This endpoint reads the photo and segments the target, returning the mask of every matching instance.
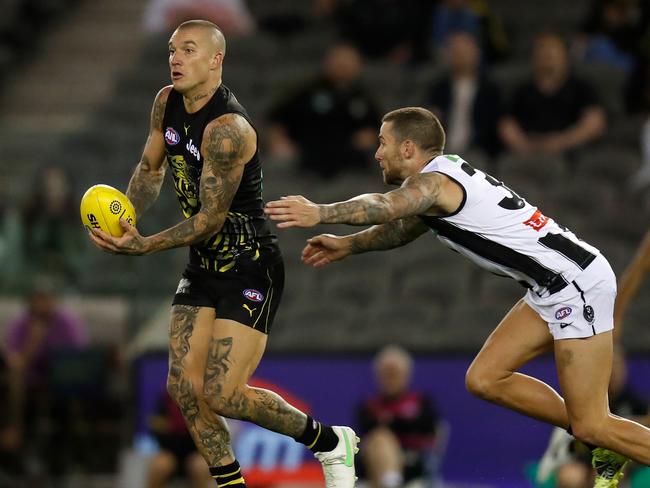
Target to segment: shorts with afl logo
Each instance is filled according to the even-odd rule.
[[[542,319],[548,323],[550,331],[555,340],[574,338],[585,338],[614,329],[613,318],[614,304],[617,290],[615,274],[608,262],[602,255],[598,255],[574,280],[558,292],[546,297],[541,298],[529,289],[523,300],[540,315]]]
[[[211,272],[189,264],[184,271],[173,300],[173,305],[185,305],[214,308],[217,318],[233,320],[265,333],[269,334],[284,289],[284,265],[281,256],[275,256],[266,263],[262,257],[256,261],[247,258],[239,259],[232,268],[224,272]]]

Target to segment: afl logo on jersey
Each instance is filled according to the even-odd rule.
[[[262,302],[264,299],[264,295],[260,292],[256,290],[252,289],[245,289],[243,292],[244,297],[254,302]]]
[[[178,132],[173,128],[171,127],[167,127],[165,131],[164,137],[166,142],[170,145],[175,145],[179,143],[180,141],[180,136]]]
[[[561,320],[567,317],[572,314],[572,309],[569,307],[563,307],[555,312],[555,317],[557,320]]]

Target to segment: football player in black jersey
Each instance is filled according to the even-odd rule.
[[[247,385],[264,352],[270,328],[282,293],[284,270],[276,239],[267,229],[261,194],[262,177],[257,145],[258,135],[245,110],[221,80],[226,44],[222,32],[213,23],[198,20],[181,23],[169,40],[169,62],[172,84],[161,89],[154,100],[148,138],[140,161],[130,181],[127,192],[139,220],[158,196],[167,164],[171,169],[176,191],[185,219],[178,224],[151,236],[144,236],[123,220],[124,236],[116,238],[98,230],[90,235],[96,246],[107,252],[131,255],[143,255],[183,246],[190,246],[190,259],[174,297],[170,328],[169,370],[167,388],[181,410],[197,447],[207,462],[218,486],[243,487],[245,483],[231,446],[229,432],[222,417],[249,420],[265,428],[290,436],[307,446],[322,463],[327,487],[353,488],[355,479],[353,460],[358,440],[350,427],[332,427],[321,424],[295,408],[273,392]]]

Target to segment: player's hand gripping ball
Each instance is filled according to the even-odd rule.
[[[123,219],[130,224],[136,226],[136,216],[134,208],[127,196],[118,190],[108,185],[98,184],[89,188],[82,197],[80,207],[81,219],[85,227],[99,229],[115,237],[121,237],[124,231],[120,225],[120,219]]]

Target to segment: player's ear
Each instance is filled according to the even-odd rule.
[[[407,159],[413,157],[415,151],[415,147],[414,143],[410,139],[406,139],[402,144],[402,154],[405,159]]]
[[[216,51],[212,57],[210,64],[210,68],[213,69],[217,69],[221,67],[223,60],[223,56],[224,58],[223,52],[219,51]]]

